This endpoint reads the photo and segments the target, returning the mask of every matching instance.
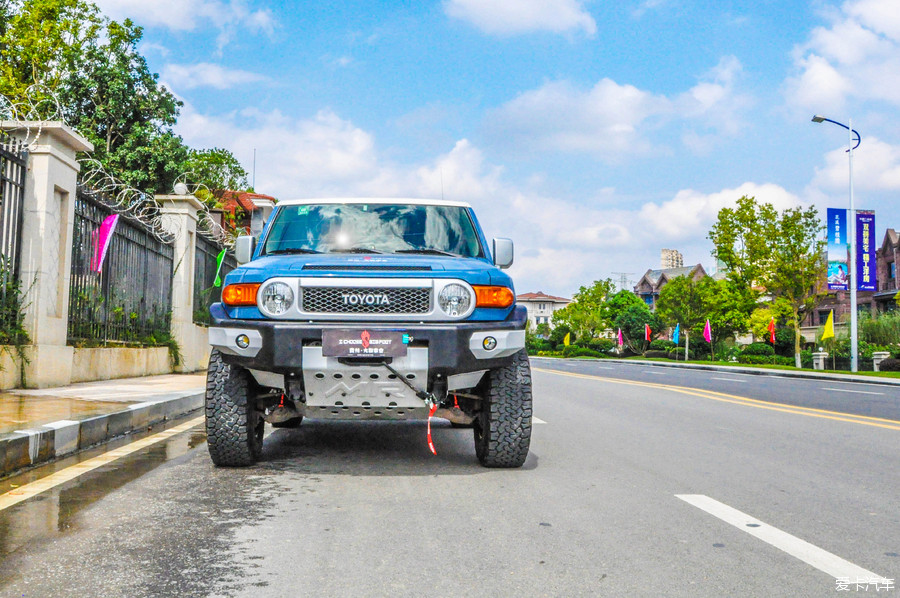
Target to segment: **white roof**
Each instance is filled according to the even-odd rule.
[[[301,205],[330,204],[385,204],[445,206],[469,208],[472,207],[468,203],[464,202],[436,199],[406,198],[311,198],[307,199],[297,199],[279,200],[278,206]]]

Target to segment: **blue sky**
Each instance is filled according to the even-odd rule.
[[[800,1],[568,0],[301,1],[199,0],[95,0],[110,18],[129,17],[146,29],[142,51],[163,82],[185,103],[177,130],[192,147],[228,147],[250,171],[256,148],[256,190],[282,198],[334,195],[440,197],[471,202],[489,236],[509,236],[516,242],[517,258],[512,270],[518,292],[539,291],[570,297],[581,285],[625,271],[636,281],[647,269],[659,267],[660,248],[680,249],[687,263],[713,264],[706,236],[718,210],[747,193],[782,208],[813,204],[818,208],[847,206],[848,170],[844,129],[809,122],[815,113],[855,125],[864,138],[853,159],[857,207],[876,209],[879,243],[886,227],[900,227],[897,193],[900,183],[900,17],[895,0]]]

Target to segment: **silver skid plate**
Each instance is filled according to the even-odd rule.
[[[427,416],[428,409],[423,400],[417,397],[413,391],[382,365],[346,365],[339,362],[337,358],[322,356],[322,347],[304,347],[302,351],[303,375],[306,402],[305,415],[311,418],[354,419],[418,419]],[[409,347],[406,357],[393,358],[391,366],[417,388],[424,389],[427,385],[428,361],[428,348]]]

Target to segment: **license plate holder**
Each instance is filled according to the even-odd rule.
[[[328,357],[358,357],[362,358],[395,357],[401,357],[406,356],[408,335],[399,330],[376,330],[352,328],[348,329],[328,329],[323,331],[322,346],[322,355]]]

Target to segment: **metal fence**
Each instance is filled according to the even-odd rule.
[[[209,324],[211,320],[209,311],[209,307],[214,303],[220,301],[222,288],[215,285],[218,270],[218,277],[223,280],[226,274],[236,268],[236,261],[232,251],[226,251],[220,270],[218,266],[218,257],[224,248],[209,240],[202,235],[197,234],[196,241],[193,299],[193,321],[197,324]]]
[[[0,132],[0,344],[15,343],[21,337],[22,325],[22,313],[21,309],[22,295],[19,266],[22,229],[25,180],[27,165],[27,149],[18,141]]]
[[[69,303],[68,344],[84,344],[105,343],[110,341],[160,344],[170,337],[174,247],[155,238],[142,223],[124,214],[120,215],[100,272],[96,272],[99,229],[105,218],[115,212],[88,190],[79,187],[76,199]]]

